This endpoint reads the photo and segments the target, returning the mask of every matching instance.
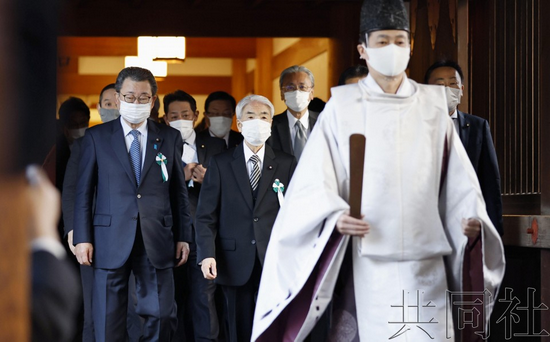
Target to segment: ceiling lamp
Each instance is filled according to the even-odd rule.
[[[125,56],[125,67],[141,67],[147,69],[151,71],[155,77],[167,77],[167,63],[160,61],[154,61],[149,58],[144,58],[141,56]]]
[[[138,37],[138,56],[157,61],[165,61],[170,63],[179,62],[183,62],[186,56],[186,46],[185,37]]]

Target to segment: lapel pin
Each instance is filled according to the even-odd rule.
[[[160,142],[160,139],[158,138],[157,137],[155,141],[157,142]]]
[[[205,144],[204,146],[202,143],[201,148],[205,148]]]
[[[154,144],[154,149],[157,150],[157,144]]]
[[[274,169],[273,168],[273,166],[269,165],[268,168],[270,170]]]

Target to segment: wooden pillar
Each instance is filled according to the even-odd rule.
[[[30,163],[41,163],[54,142],[56,101],[56,53],[57,1],[39,2],[28,0],[0,0],[0,31],[2,35],[0,39],[0,95],[1,120],[0,131],[0,214],[1,222],[0,241],[0,341],[29,341],[31,331],[28,312],[30,295],[29,266],[30,255],[27,228],[28,206],[25,202],[24,166]]]
[[[273,102],[272,95],[272,80],[271,76],[272,72],[273,44],[273,38],[257,38],[256,51],[256,67],[254,75],[254,93],[260,95],[265,96]]]
[[[247,80],[246,59],[232,59],[232,77],[231,84],[232,92],[231,90],[232,96],[238,101],[248,94],[247,87],[246,88]],[[238,131],[236,124],[236,120],[234,117],[233,124],[233,130]]]
[[[359,59],[359,55],[356,47],[358,43],[359,33],[359,23],[360,3],[338,3],[333,5],[333,9],[331,17],[331,36],[329,41],[328,58],[328,84],[329,88],[337,85],[341,73],[347,68],[354,65],[361,64],[366,65]]]

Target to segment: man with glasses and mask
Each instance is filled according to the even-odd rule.
[[[179,131],[148,119],[157,95],[157,84],[150,70],[130,66],[120,72],[115,83],[116,101],[120,114],[120,119],[96,126],[87,131],[82,143],[74,211],[74,241],[78,263],[94,267],[93,317],[96,341],[124,341],[126,332],[126,310],[128,298],[128,279],[131,270],[136,275],[137,303],[136,311],[143,321],[141,339],[149,341],[170,341],[176,328],[177,322],[172,267],[184,264],[187,260],[191,238],[191,224],[185,179],[181,158],[183,150],[183,142]],[[92,203],[95,195],[95,209]]]
[[[495,297],[504,274],[505,263],[502,242],[487,213],[475,173],[449,117],[443,88],[418,84],[407,78],[405,71],[410,57],[410,41],[408,15],[402,0],[364,0],[361,12],[359,55],[368,63],[369,75],[358,83],[332,88],[332,95],[303,153],[274,226],[266,256],[257,302],[252,341],[303,340],[333,299],[330,340],[363,341],[382,341],[402,336],[408,341],[437,340],[460,341],[460,330],[453,330],[453,314],[460,310],[447,304],[448,291],[460,292],[465,247],[481,235],[484,287]],[[350,186],[350,152],[363,152],[349,147],[352,133],[366,136],[359,217],[351,217],[349,208]],[[478,308],[489,319],[493,304],[488,297]],[[415,304],[424,311],[417,315],[407,314]],[[479,319],[480,334],[489,322]]]
[[[273,118],[272,130],[272,134],[267,143],[274,148],[293,155],[299,160],[309,136],[317,120],[319,113],[307,110],[309,103],[313,100],[314,86],[314,77],[311,71],[303,66],[294,65],[282,71],[279,80],[281,98],[287,106],[287,110]]]

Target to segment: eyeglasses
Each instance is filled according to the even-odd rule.
[[[153,96],[143,95],[137,97],[133,94],[129,94],[123,95],[125,94],[120,94],[123,98],[124,101],[128,103],[133,103],[137,100],[139,104],[145,104],[149,103],[152,97]]]
[[[297,90],[299,90],[305,92],[309,92],[313,87],[308,86],[303,84],[301,84],[297,86],[293,84],[288,84],[290,85],[283,86],[281,89],[285,92],[293,92]]]

